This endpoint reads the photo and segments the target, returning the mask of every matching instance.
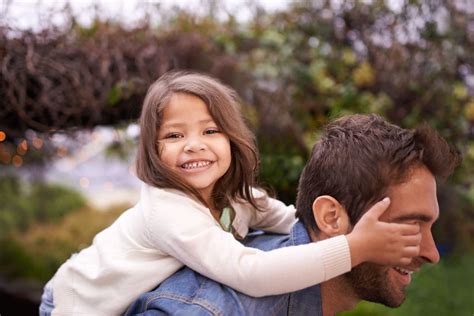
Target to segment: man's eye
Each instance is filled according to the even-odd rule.
[[[216,128],[212,128],[205,130],[205,132],[203,133],[208,134],[213,134],[220,133],[220,131]]]

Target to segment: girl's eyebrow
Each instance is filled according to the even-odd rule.
[[[187,125],[186,123],[182,122],[172,122],[168,123],[166,122],[162,124],[163,127],[170,128],[168,127],[174,128],[181,127]],[[198,124],[203,124],[214,123],[214,120],[211,118],[207,119],[205,119],[197,121]]]
[[[173,128],[174,126],[174,128],[183,126],[186,124],[182,123],[164,123],[163,122],[162,127],[169,128]]]
[[[207,119],[206,119],[198,121],[198,123],[204,124],[211,123],[211,122],[214,123],[214,120],[211,118]]]

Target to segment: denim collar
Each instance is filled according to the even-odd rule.
[[[290,242],[292,245],[296,245],[307,244],[311,242],[312,242],[307,231],[307,230],[301,221],[297,221],[294,225],[291,231],[291,238]]]
[[[322,316],[322,305],[320,288],[319,284],[296,292],[291,293],[289,298],[288,315],[311,315]],[[311,242],[311,240],[306,229],[302,223],[298,220],[292,229],[290,240],[291,245],[296,245],[307,244]]]

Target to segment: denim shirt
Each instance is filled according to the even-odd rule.
[[[128,309],[125,315],[313,315],[322,316],[322,306],[319,285],[314,286],[288,294],[256,298],[248,296],[207,278],[190,269],[185,267],[166,280],[157,288],[140,296]],[[265,251],[294,245],[305,244],[311,242],[307,232],[302,223],[298,222],[294,225],[290,235],[251,234],[244,240],[245,246],[258,248]]]

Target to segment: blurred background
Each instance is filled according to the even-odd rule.
[[[183,1],[24,1],[2,0],[0,4],[0,315],[35,315],[43,285],[70,254],[88,245],[96,233],[109,224],[123,211],[137,201],[139,182],[133,174],[133,162],[139,129],[136,123],[147,86],[169,69],[190,69],[211,74],[236,89],[240,96],[244,114],[257,136],[261,157],[260,181],[274,188],[278,198],[294,204],[298,178],[313,143],[317,140],[322,126],[335,117],[352,113],[377,113],[408,129],[426,121],[463,152],[463,164],[452,178],[439,185],[440,218],[433,231],[443,260],[438,265],[426,267],[414,277],[406,302],[401,308],[393,310],[363,301],[356,310],[342,315],[473,315],[474,305],[474,3],[466,0],[266,1],[207,0]]]

